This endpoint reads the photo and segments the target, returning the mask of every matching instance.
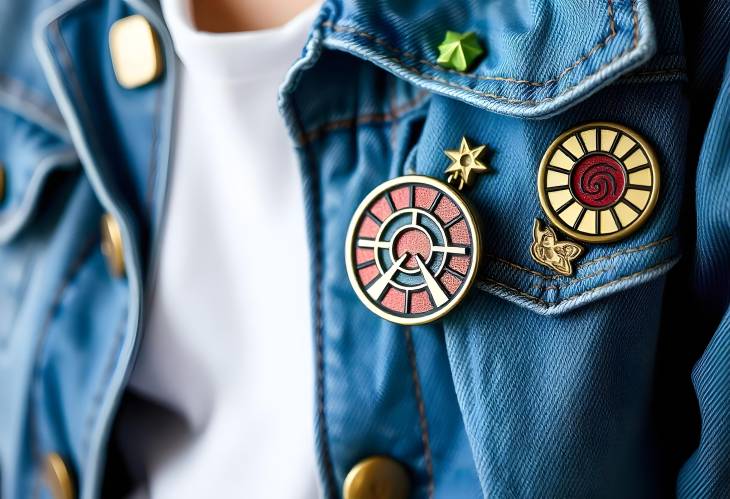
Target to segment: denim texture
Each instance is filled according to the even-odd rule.
[[[707,304],[705,322],[713,323],[719,319],[719,324],[702,356],[692,370],[692,382],[697,394],[701,415],[700,447],[683,467],[679,476],[678,491],[683,497],[721,497],[730,494],[730,470],[727,465],[730,446],[730,436],[727,431],[730,420],[730,311],[727,307],[727,300],[730,295],[730,279],[726,278],[730,267],[730,206],[727,201],[730,190],[730,133],[727,124],[730,119],[730,64],[725,64],[726,70],[699,160],[696,193],[697,254],[693,282],[697,296]],[[724,205],[712,199],[725,199]],[[730,12],[730,7],[724,6],[726,12]]]
[[[721,1],[706,0],[682,10],[676,1],[642,0],[326,1],[280,92],[280,105],[301,160],[312,271],[312,346],[316,353],[315,426],[322,487],[325,497],[339,497],[346,473],[360,460],[371,455],[391,455],[408,467],[415,497],[724,497],[730,495],[730,267],[729,150],[730,76],[724,71],[730,45],[730,9]],[[0,5],[0,159],[7,169],[7,196],[0,204],[0,497],[12,498],[46,494],[39,477],[46,452],[62,453],[77,478],[81,498],[101,497],[106,455],[114,449],[115,424],[144,321],[144,309],[154,283],[159,235],[164,216],[177,64],[158,6],[153,0],[16,0]],[[492,169],[466,195],[481,220],[485,251],[477,282],[461,305],[438,323],[408,329],[379,320],[359,303],[347,279],[344,261],[344,235],[357,204],[377,184],[408,172],[440,178],[448,162],[442,150],[456,148],[462,135],[489,148]],[[656,209],[643,228],[621,241],[587,247],[572,277],[559,276],[530,258],[533,219],[546,220],[538,201],[536,177],[541,156],[555,137],[568,128],[589,121],[615,121],[636,130],[652,144],[659,158],[663,184]],[[162,78],[131,92],[115,83],[106,38],[110,24],[129,14],[143,14],[158,31],[166,65]],[[437,46],[446,30],[475,30],[487,53],[468,74],[437,67]],[[99,217],[108,211],[119,220],[125,244],[126,276],[110,277],[99,248]]]

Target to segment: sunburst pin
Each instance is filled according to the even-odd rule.
[[[455,185],[459,190],[466,186],[472,185],[477,174],[489,172],[491,169],[479,160],[479,156],[485,151],[486,145],[482,145],[472,148],[464,136],[462,138],[459,150],[445,150],[444,153],[453,161],[444,173],[448,175],[447,182]]]

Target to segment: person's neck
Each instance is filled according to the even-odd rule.
[[[315,2],[312,0],[192,0],[192,7],[193,21],[197,29],[201,31],[220,33],[258,30],[276,27],[286,23]]]

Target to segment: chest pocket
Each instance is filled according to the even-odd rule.
[[[406,80],[433,93],[418,144],[408,169],[420,174],[441,178],[449,162],[443,151],[458,148],[462,135],[475,143],[487,145],[492,173],[483,176],[467,194],[481,216],[484,255],[478,288],[542,314],[558,314],[666,272],[677,260],[679,247],[676,232],[683,174],[686,103],[681,91],[682,74],[675,56],[663,54],[655,57],[658,42],[648,7],[643,1],[609,1],[603,2],[535,2],[528,17],[520,6],[506,8],[495,1],[478,10],[418,13],[408,12],[408,16],[423,16],[426,35],[414,34],[392,42],[385,34],[393,16],[347,18],[347,7],[340,22],[325,22],[325,45],[355,53]],[[542,156],[556,137],[574,126],[592,122],[616,122],[638,132],[657,152],[660,176],[663,180],[654,212],[638,231],[624,239],[602,244],[582,243],[585,250],[572,275],[565,276],[535,262],[531,255],[534,221],[550,222],[539,201],[537,177]],[[451,29],[479,32],[487,54],[471,72],[462,73],[435,65],[435,49],[443,33],[429,19],[441,17]],[[674,52],[680,49],[667,46],[662,52]]]
[[[679,84],[663,84],[661,93],[652,85],[622,83],[610,87],[565,113],[540,121],[522,119],[488,112],[439,96],[433,96],[428,114],[452,124],[444,129],[427,118],[414,163],[415,172],[429,176],[443,177],[443,169],[450,163],[439,146],[445,138],[453,144],[458,144],[462,134],[490,148],[485,160],[492,168],[491,172],[481,176],[472,189],[466,192],[480,216],[483,239],[483,258],[477,286],[482,292],[490,293],[544,315],[568,311],[614,292],[651,279],[669,270],[677,262],[679,243],[676,230],[682,193],[684,150],[682,136],[686,120]],[[639,227],[636,232],[620,239],[598,243],[571,237],[555,227],[540,200],[539,171],[543,156],[557,136],[576,125],[595,121],[625,123],[653,140],[662,181],[653,213]],[[535,260],[531,250],[536,241],[534,232],[536,224],[553,228],[559,240],[576,242],[582,246],[583,254],[573,262],[573,271],[565,275]],[[665,127],[667,123],[677,124],[669,134]]]

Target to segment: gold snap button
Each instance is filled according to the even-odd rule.
[[[56,453],[50,453],[46,456],[43,476],[43,480],[50,491],[54,499],[73,499],[75,495],[73,479],[69,469],[61,456]]]
[[[0,162],[0,204],[3,200],[5,195],[5,170],[4,166],[2,162]]]
[[[410,492],[410,481],[408,473],[403,465],[393,459],[383,456],[375,456],[363,460],[353,467],[346,477],[343,488],[344,499],[407,499]]]
[[[107,213],[101,217],[101,248],[102,252],[106,258],[108,268],[111,274],[116,277],[121,277],[125,271],[125,266],[123,250],[123,244],[121,232],[119,225],[115,218],[111,214]]]
[[[159,77],[163,69],[163,59],[157,35],[148,21],[142,15],[133,15],[116,21],[111,27],[109,33],[109,45],[114,72],[119,84],[128,89],[136,88],[152,82]]]

